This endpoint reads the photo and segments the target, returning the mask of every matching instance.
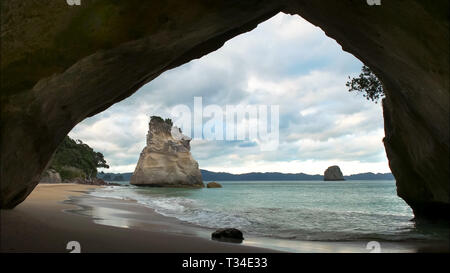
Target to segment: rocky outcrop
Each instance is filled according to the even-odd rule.
[[[165,121],[158,117],[152,117],[149,123],[149,130],[147,136],[147,144],[141,153],[140,157],[134,172],[131,178],[130,183],[134,185],[163,187],[204,187],[200,170],[198,164],[193,158],[190,152],[190,138],[182,134],[180,129],[173,127],[170,121]]]
[[[88,185],[107,186],[120,186],[120,184],[114,183],[105,182],[104,180],[99,178],[89,179],[79,177],[77,178],[67,179],[62,182],[67,183],[71,183]]]
[[[339,166],[334,165],[336,166],[331,166],[326,169],[324,173],[324,181],[341,181],[345,180]]]
[[[299,0],[220,1],[214,4],[198,0],[186,1],[170,0],[161,2],[147,1],[83,1],[81,6],[68,6],[65,1],[2,0],[1,4],[1,108],[1,178],[0,207],[12,208],[24,200],[37,184],[57,146],[77,123],[101,111],[131,95],[143,85],[167,70],[204,55],[221,47],[227,40],[251,29],[280,11],[301,16],[324,30],[326,34],[341,44],[343,49],[357,57],[374,71],[383,83],[386,95],[383,105],[385,122],[385,146],[391,169],[396,179],[398,193],[412,208],[417,217],[430,218],[448,217],[450,210],[449,143],[449,32],[449,0],[425,1],[382,1],[382,6],[368,6],[367,1],[335,0],[312,1]]]
[[[206,187],[209,188],[222,188],[222,185],[217,182],[210,182],[208,183],[207,183]]]
[[[91,179],[87,179],[83,177],[78,177],[70,179],[66,179],[62,180],[60,175],[57,171],[52,169],[48,169],[43,174],[39,183],[68,183],[83,184],[88,185],[107,186],[105,185],[112,186],[120,186],[120,184],[116,183],[110,183],[106,182],[102,179],[98,178]]]
[[[219,229],[212,233],[211,238],[214,240],[229,242],[240,243],[244,240],[243,233],[239,230],[235,228],[221,228],[223,229]]]
[[[49,170],[44,171],[39,183],[61,183],[62,181],[60,174],[57,171],[52,169],[47,169]]]

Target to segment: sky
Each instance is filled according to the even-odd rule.
[[[193,109],[194,97],[201,97],[204,106],[214,104],[225,110],[227,105],[264,105],[268,107],[278,105],[279,113],[279,135],[277,149],[267,151],[261,150],[261,143],[251,139],[236,141],[197,139],[191,140],[191,153],[198,162],[201,169],[234,173],[259,172],[272,172],[322,174],[328,166],[339,165],[344,175],[365,172],[390,172],[382,140],[384,133],[381,103],[368,102],[361,94],[349,93],[345,84],[350,76],[357,76],[363,64],[352,55],[344,51],[336,41],[326,36],[324,32],[298,16],[293,16],[280,13],[259,25],[256,29],[227,41],[223,47],[201,58],[166,72],[142,87],[130,97],[112,106],[105,111],[83,121],[69,133],[70,137],[81,140],[103,154],[111,167],[104,172],[133,172],[141,152],[145,145],[149,117],[155,115],[172,118],[173,107],[181,104]],[[203,125],[209,120],[204,117]]]

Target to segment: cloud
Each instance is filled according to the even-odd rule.
[[[389,172],[383,144],[383,120],[381,106],[368,101],[361,96],[347,91],[345,84],[349,75],[358,75],[363,64],[353,56],[343,51],[336,42],[325,35],[323,31],[298,16],[279,14],[260,25],[251,32],[240,35],[229,41],[220,49],[201,58],[166,72],[142,88],[134,95],[76,126],[69,135],[81,140],[104,154],[113,172],[133,172],[140,152],[144,148],[149,116],[154,115],[169,117],[173,106],[183,104],[193,108],[194,97],[202,97],[204,106],[214,103],[224,109],[226,105],[279,105],[280,129],[278,150],[262,152],[259,141],[217,141],[195,140],[191,142],[193,156],[198,161],[201,168],[217,171],[227,171],[235,173],[258,171],[271,171],[321,173],[330,165],[339,164],[345,174],[370,171],[377,172]]]

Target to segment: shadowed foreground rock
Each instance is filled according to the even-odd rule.
[[[1,5],[1,141],[1,183],[0,204],[1,208],[12,208],[24,200],[37,184],[57,146],[77,123],[104,110],[127,97],[163,72],[218,49],[228,40],[255,27],[280,11],[301,16],[324,30],[326,34],[367,65],[383,83],[386,96],[383,105],[385,124],[385,146],[391,170],[396,179],[398,193],[412,208],[418,218],[448,218],[450,214],[449,149],[449,0],[421,1],[383,1],[381,6],[369,6],[366,1],[340,0],[288,0],[210,1],[194,0],[136,1],[83,0],[81,6],[68,6],[66,1],[42,0],[2,0]]]
[[[223,229],[219,229],[212,233],[211,238],[214,240],[222,241],[227,242],[240,243],[244,240],[243,233],[239,230],[235,228],[221,228]]]
[[[190,138],[182,135],[180,129],[172,126],[171,122],[167,122],[158,117],[152,117],[149,123],[149,130],[147,136],[147,144],[141,153],[135,170],[131,178],[130,183],[134,185],[161,187],[204,187],[200,170],[197,163],[193,158],[190,152]]]

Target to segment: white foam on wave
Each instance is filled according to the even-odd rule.
[[[158,189],[145,189],[133,186],[111,186],[98,189],[90,193],[94,196],[104,198],[112,198],[124,200],[133,200],[154,210],[161,215],[177,218],[188,223],[210,228],[234,227],[240,229],[244,232],[260,236],[306,240],[352,240],[364,238],[379,238],[395,240],[400,240],[412,238],[420,238],[421,234],[411,233],[413,226],[408,217],[389,214],[379,214],[362,211],[341,211],[334,208],[326,209],[318,207],[281,208],[265,207],[270,205],[263,202],[264,206],[248,206],[225,203],[217,206],[214,199],[194,199],[183,196],[174,196]]]
[[[231,213],[216,211],[205,208],[205,204],[200,201],[184,197],[169,197],[162,194],[149,194],[148,192],[145,194],[140,193],[133,187],[119,187],[111,186],[104,188],[98,189],[90,193],[93,196],[104,198],[113,198],[123,200],[133,200],[138,203],[153,209],[159,214],[170,217],[174,217],[182,221],[197,225],[211,228],[230,227],[240,228],[246,230],[250,228],[251,224],[249,220],[242,216]]]

